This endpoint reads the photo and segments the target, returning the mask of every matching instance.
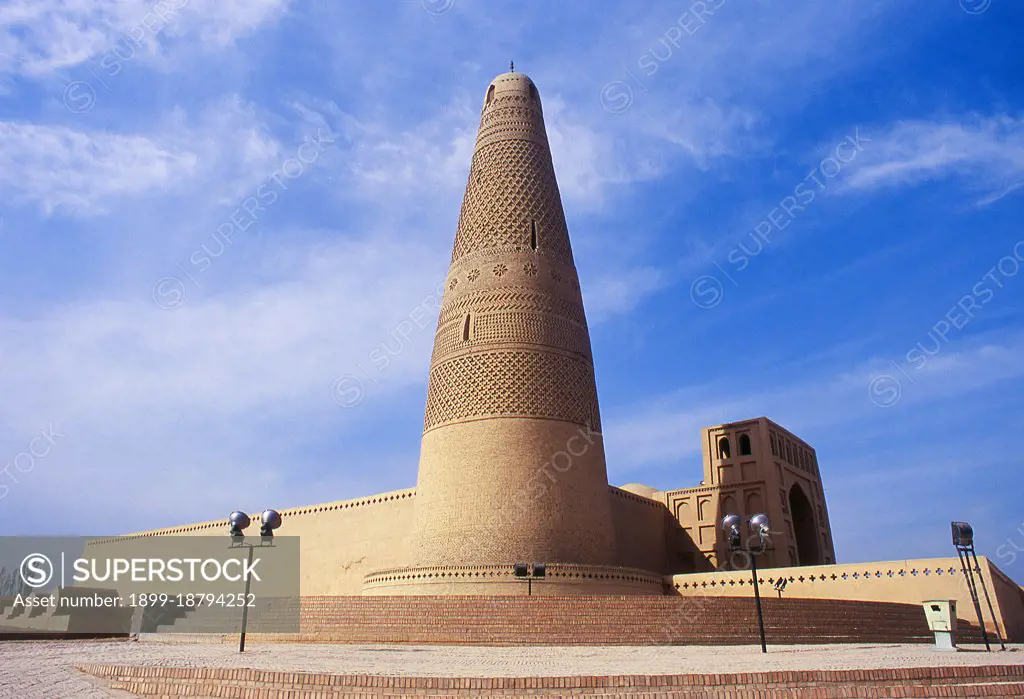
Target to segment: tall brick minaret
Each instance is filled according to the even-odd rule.
[[[512,71],[496,77],[487,90],[440,313],[432,357],[416,497],[416,521],[410,554],[418,566],[506,564],[521,562],[615,564],[615,541],[590,341],[577,274],[547,138],[539,94],[530,77]]]

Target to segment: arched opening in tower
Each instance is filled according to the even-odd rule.
[[[790,491],[789,498],[790,511],[792,516],[799,565],[819,565],[823,564],[818,543],[817,527],[812,506],[800,485],[793,485]]]

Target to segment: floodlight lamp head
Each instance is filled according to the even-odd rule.
[[[741,545],[741,537],[740,528],[741,518],[735,514],[728,514],[722,519],[721,528],[728,538],[729,545],[731,549],[738,549]]]
[[[261,514],[261,535],[264,539],[273,537],[273,531],[281,526],[282,519],[280,514],[276,510],[268,509]]]
[[[230,529],[230,537],[239,539],[244,537],[244,530],[250,525],[251,521],[247,514],[241,511],[233,511],[229,517]]]
[[[969,523],[963,522],[959,522],[953,521],[951,525],[953,545],[958,548],[972,548],[974,544],[973,535],[973,528]]]
[[[722,520],[721,527],[724,532],[731,532],[739,527],[741,520],[740,516],[735,514],[727,514]]]
[[[770,524],[768,516],[762,512],[751,517],[749,521],[749,527],[753,533],[761,535],[770,532]]]

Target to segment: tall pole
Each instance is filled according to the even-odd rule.
[[[244,652],[247,620],[248,600],[250,589],[251,577],[248,573],[245,577],[245,582],[242,609],[241,627],[239,643],[239,653]],[[253,544],[248,544],[248,565],[245,571],[251,571],[254,551]]]
[[[985,623],[982,613],[979,599],[975,585],[973,573],[970,568],[969,560],[965,551],[962,547],[957,547],[958,554],[962,568],[971,596],[980,626],[987,651],[991,650]]]
[[[980,568],[975,550],[972,546],[970,551],[973,558],[974,568],[977,572],[980,580],[990,614],[994,624],[997,637],[1000,643],[1001,649],[1005,651],[1006,647],[999,629],[999,623],[995,615],[990,596],[988,592],[983,573]]]
[[[765,633],[761,600],[757,575],[757,566],[756,564],[757,556],[753,551],[749,551],[751,559],[753,586],[756,605],[759,633],[762,652],[767,653]]]

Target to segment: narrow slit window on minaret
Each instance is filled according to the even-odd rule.
[[[495,86],[491,85],[488,90],[486,97],[486,104],[490,104],[494,97],[495,91]]]
[[[537,250],[538,244],[538,238],[536,221],[531,221],[531,240],[530,245],[532,250]]]
[[[463,341],[470,341],[471,318],[470,314],[466,314],[463,330]]]

